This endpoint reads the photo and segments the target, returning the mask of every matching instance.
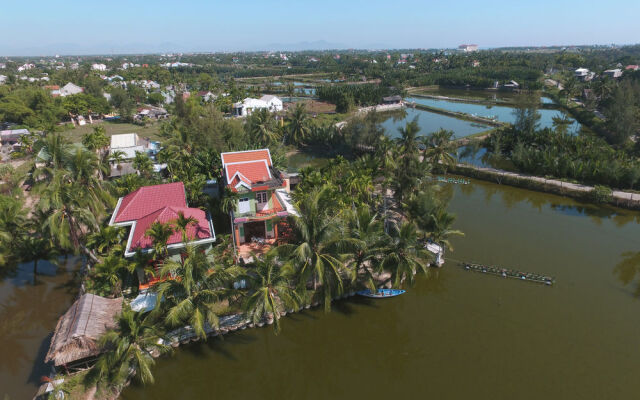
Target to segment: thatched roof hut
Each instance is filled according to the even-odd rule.
[[[79,298],[59,320],[54,333],[49,350],[45,358],[46,362],[53,361],[56,367],[97,356],[100,352],[97,343],[98,338],[109,329],[115,327],[115,317],[122,311],[123,298],[110,299],[90,294],[85,294]]]

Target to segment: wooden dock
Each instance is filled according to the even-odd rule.
[[[555,278],[539,274],[518,271],[510,269],[493,266],[487,266],[479,264],[467,263],[462,263],[460,264],[465,270],[489,274],[506,278],[511,278],[526,281],[548,285],[555,283]]]

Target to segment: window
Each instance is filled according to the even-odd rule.
[[[256,195],[256,196],[258,203],[266,203],[267,201],[267,192],[258,192]]]

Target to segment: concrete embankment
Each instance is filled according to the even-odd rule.
[[[571,197],[584,200],[592,200],[591,195],[595,188],[591,186],[562,181],[555,179],[550,179],[486,167],[482,167],[465,164],[458,164],[449,170],[451,173],[512,186]],[[607,202],[612,205],[623,208],[632,209],[640,209],[640,194],[636,193],[613,190]]]
[[[409,103],[408,106],[418,109],[426,111],[440,114],[448,116],[455,118],[483,124],[496,127],[508,125],[506,123],[486,118],[476,116],[465,113],[446,110],[415,103]]]

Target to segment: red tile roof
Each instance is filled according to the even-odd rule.
[[[269,169],[265,160],[260,160],[258,161],[236,163],[231,163],[226,165],[227,182],[233,183],[233,178],[238,172],[238,178],[247,183],[250,184],[267,181],[272,178]]]
[[[118,223],[137,220],[163,207],[169,206],[176,207],[187,207],[184,185],[181,181],[173,183],[142,187],[135,191],[123,197],[117,210],[113,222]]]
[[[159,209],[151,213],[136,221],[135,229],[132,233],[131,250],[140,248],[147,249],[153,247],[153,241],[150,237],[146,236],[146,232],[154,222],[165,223],[171,222],[177,219],[181,211],[186,218],[192,217],[197,220],[197,224],[189,225],[186,233],[189,240],[198,240],[210,238],[212,234],[205,212],[199,209],[183,207],[177,207],[167,206]],[[168,245],[182,243],[182,234],[177,228],[166,244]]]
[[[235,152],[222,153],[221,156],[223,167],[227,164],[231,163],[251,161],[266,160],[268,165],[271,166],[272,164],[271,157],[268,149],[261,149],[257,150]]]

